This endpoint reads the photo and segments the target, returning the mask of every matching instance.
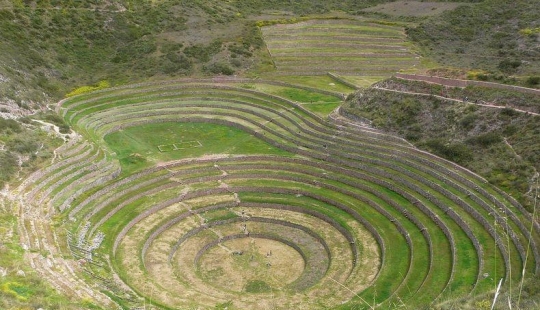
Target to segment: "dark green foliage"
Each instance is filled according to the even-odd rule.
[[[157,47],[154,41],[146,39],[141,39],[132,42],[123,47],[118,49],[116,55],[112,60],[113,62],[118,63],[125,63],[133,60],[134,59],[140,59],[151,53],[156,51]]]
[[[252,52],[250,51],[249,50],[249,45],[242,45],[234,44],[229,46],[228,45],[228,49],[231,53],[246,56],[252,56]]]
[[[55,113],[50,112],[41,116],[43,120],[52,123],[57,126],[59,127],[59,131],[62,133],[68,133],[70,129],[70,126],[66,123],[62,117]]]
[[[515,116],[519,114],[519,112],[515,111],[515,110],[508,107],[506,107],[502,109],[501,108],[500,115],[503,118],[507,117],[511,117]]]
[[[526,83],[527,85],[532,87],[536,86],[540,84],[540,76],[531,76],[527,78]]]
[[[469,144],[477,145],[483,147],[487,147],[493,144],[498,143],[503,141],[503,140],[500,134],[495,132],[490,132],[488,133],[481,134],[479,135],[468,139],[465,141]]]
[[[8,119],[0,118],[0,133],[8,133],[8,135],[11,131],[13,133],[17,133],[21,131],[22,129],[18,122],[14,120],[10,119]]]
[[[7,142],[6,145],[10,151],[28,155],[33,153],[37,151],[41,144],[36,138],[32,136],[28,136],[24,137],[25,136],[18,135],[17,137]]]
[[[383,85],[387,88],[398,90],[405,88],[409,91],[414,92],[437,95],[460,100],[464,98],[468,98],[468,102],[473,103],[481,103],[486,102],[501,106],[510,106],[534,112],[540,113],[540,96],[530,93],[523,93],[514,91],[507,89],[495,88],[470,85],[464,88],[457,88],[445,87],[440,85],[427,83],[419,81],[409,81],[392,78],[385,81]],[[469,105],[465,112],[475,112],[479,107],[475,105]],[[511,110],[503,112],[511,116],[515,111]],[[433,100],[433,105],[440,101]]]
[[[40,130],[41,124],[38,124],[28,117],[24,117],[16,120],[0,118],[0,189],[2,189],[6,182],[13,181],[13,175],[18,172],[22,176],[31,171],[36,169],[35,165],[39,165],[50,156],[51,149],[57,147],[55,140],[48,134]],[[58,125],[61,131],[69,131],[69,126],[65,124],[61,117],[51,112],[50,113],[32,116],[32,118],[38,118],[54,124]]]
[[[392,101],[392,112],[398,124],[398,125],[402,126],[411,125],[422,109],[422,104],[419,102],[411,98],[406,98],[401,101]]]
[[[160,60],[160,67],[163,73],[170,74],[174,74],[176,73],[186,75],[192,72],[192,61],[188,58],[185,55],[173,52],[169,52]]]
[[[29,5],[15,6],[13,10],[5,9],[0,14],[7,18],[0,18],[0,32],[2,36],[0,42],[5,58],[0,55],[1,60],[6,60],[8,65],[25,71],[36,78],[31,81],[24,80],[17,84],[21,86],[31,83],[29,89],[40,89],[53,96],[60,97],[66,90],[107,78],[121,79],[125,76],[148,76],[158,72],[160,66],[150,66],[158,47],[155,36],[164,31],[177,31],[185,28],[185,20],[178,10],[173,10],[171,2],[150,3],[146,2],[129,3],[130,10],[124,11],[118,9],[122,7],[114,5],[102,7],[100,3],[92,4],[88,7],[97,9],[79,9],[84,2],[61,2],[54,4],[30,1]],[[36,102],[43,98],[30,98]],[[22,98],[30,96],[23,93]],[[59,9],[51,9],[52,5]]]
[[[465,164],[472,159],[472,152],[465,144],[459,143],[450,143],[441,139],[431,139],[433,140],[428,140],[424,143],[430,151],[440,156],[460,164]]]
[[[187,47],[183,51],[186,56],[193,58],[201,62],[205,62],[209,61],[212,56],[216,54],[221,50],[222,44],[221,40],[216,40],[210,44],[205,46],[203,45],[195,45]]]
[[[225,310],[231,308],[232,308],[233,304],[232,300],[227,302],[221,303],[216,305],[214,308],[214,309],[219,310]]]
[[[503,72],[508,74],[512,74],[516,72],[518,67],[521,65],[521,61],[517,60],[503,59],[505,60],[500,61],[498,65],[498,69]]]
[[[16,156],[12,152],[0,151],[0,188],[3,188],[4,184],[9,181],[11,177],[16,171],[18,165],[17,164],[17,160]]]
[[[204,66],[204,70],[207,72],[214,74],[219,74],[230,75],[234,74],[235,71],[229,65],[224,63],[218,62],[219,63],[214,63]]]
[[[255,22],[251,22],[246,24],[246,26],[243,33],[242,40],[242,44],[244,48],[251,46],[255,49],[258,49],[264,47],[264,41],[260,32],[259,28],[257,27]]]
[[[475,125],[475,123],[478,118],[478,116],[474,114],[468,114],[460,120],[460,124],[463,128],[468,129],[472,129]]]

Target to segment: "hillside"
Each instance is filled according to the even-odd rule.
[[[486,0],[472,6],[462,6],[421,22],[418,27],[410,27],[407,32],[411,39],[419,45],[427,56],[432,57],[440,64],[445,66],[469,69],[480,69],[485,71],[484,78],[513,81],[505,77],[509,75],[522,76],[540,76],[540,10],[538,10],[538,2],[534,0],[515,1],[495,0]],[[530,86],[538,85],[538,79],[529,80]]]
[[[156,77],[163,77],[208,74],[227,74],[240,73],[257,65],[257,57],[252,56],[262,47],[262,41],[253,21],[259,17],[276,19],[285,16],[326,13],[332,10],[349,10],[353,7],[364,7],[370,3],[357,4],[353,1],[237,1],[216,3],[205,1],[104,1],[64,2],[60,1],[27,1],[23,2],[3,0],[0,4],[0,47],[3,52],[0,56],[0,79],[1,83],[0,94],[3,102],[7,101],[31,107],[60,98],[74,88],[107,80],[112,84],[123,83]]]
[[[473,86],[458,88],[392,78],[396,72],[447,75],[539,87],[539,13],[532,0],[509,4],[501,0],[446,2],[367,0],[237,0],[223,1],[189,0],[138,1],[122,0],[61,1],[57,0],[0,0],[0,309],[246,309],[263,307],[277,309],[367,309],[382,308],[489,309],[499,280],[504,284],[496,309],[504,309],[510,301],[515,308],[534,309],[540,305],[537,276],[540,269],[540,229],[537,212],[540,153],[540,99],[535,94]]]
[[[489,181],[511,193],[531,210],[534,203],[534,186],[540,170],[540,139],[540,99],[537,95],[473,86],[463,88],[452,88],[423,82],[409,81],[394,78],[377,83],[372,88],[356,93],[341,109],[342,113],[353,118],[368,119],[373,126],[403,137],[417,146],[447,159],[458,163],[486,177]]]

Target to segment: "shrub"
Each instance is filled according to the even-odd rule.
[[[455,162],[459,164],[465,163],[472,159],[472,153],[470,149],[464,144],[460,143],[448,143],[441,139],[434,139],[426,141],[426,144],[434,153],[447,159]]]
[[[5,183],[5,182],[9,181],[10,177],[15,173],[17,165],[17,160],[16,155],[10,152],[0,151],[0,188],[2,188]]]
[[[9,119],[0,118],[0,133],[9,132],[19,133],[22,129],[20,125],[15,120]]]
[[[52,113],[47,113],[49,114],[44,115],[43,119],[49,122],[54,124],[59,127],[59,131],[62,133],[68,133],[70,129],[69,125],[67,125],[63,118],[56,114]]]
[[[178,54],[174,52],[170,52],[165,55],[164,59],[160,63],[160,67],[161,71],[167,74],[179,73],[182,74],[189,74],[193,68],[192,62],[189,58],[182,54]]]
[[[214,63],[207,65],[203,66],[204,71],[215,74],[219,74],[230,75],[234,74],[235,71],[229,65],[224,63],[218,62],[219,63]]]
[[[233,59],[230,61],[233,66],[237,67],[241,67],[242,65],[242,61],[238,59]]]
[[[467,139],[467,143],[474,145],[478,145],[484,147],[486,147],[492,144],[494,144],[502,141],[502,138],[499,133],[494,132],[491,132],[483,134],[474,137]]]
[[[210,60],[212,56],[220,52],[223,43],[219,40],[216,40],[206,46],[202,45],[195,45],[186,47],[183,51],[186,56],[194,58],[201,62],[206,62]]]
[[[520,113],[511,108],[506,107],[502,109],[499,114],[504,117],[510,117],[515,116],[519,114]]]
[[[36,138],[29,136],[31,137],[18,137],[8,142],[6,145],[10,151],[11,151],[23,154],[29,154],[33,153],[38,150],[40,146],[40,142],[35,139]]]
[[[400,101],[394,100],[392,103],[392,109],[393,117],[395,118],[398,125],[410,125],[414,123],[417,116],[422,110],[423,106],[421,102],[415,100],[410,98],[405,98]]]
[[[463,128],[467,129],[471,129],[473,128],[476,121],[477,121],[478,117],[476,114],[467,114],[462,120],[461,118],[460,124]]]
[[[529,86],[536,86],[540,84],[540,76],[531,76],[527,78],[526,83]]]
[[[503,134],[506,136],[510,136],[514,134],[519,130],[517,126],[513,125],[508,125],[505,129],[504,127]]]
[[[521,61],[517,60],[503,59],[498,65],[499,70],[500,70],[505,73],[511,74],[516,72],[518,67],[521,65]]]

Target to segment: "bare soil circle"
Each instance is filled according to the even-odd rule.
[[[198,268],[201,277],[210,285],[224,289],[240,292],[255,293],[261,293],[276,289],[280,290],[296,280],[303,272],[305,265],[303,258],[295,249],[283,243],[274,240],[257,238],[241,238],[224,242],[210,249],[201,257]]]

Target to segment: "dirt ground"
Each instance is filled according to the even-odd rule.
[[[232,300],[234,309],[260,307],[283,309],[309,309],[333,306],[347,301],[373,281],[380,266],[379,252],[373,237],[354,221],[347,223],[358,241],[359,256],[357,266],[353,267],[351,249],[345,237],[329,224],[309,215],[292,211],[258,208],[250,208],[245,210],[241,207],[229,208],[228,212],[241,216],[243,210],[246,217],[262,217],[283,220],[300,225],[320,235],[328,245],[331,257],[326,273],[320,276],[308,274],[306,280],[319,279],[311,287],[299,292],[291,290],[291,285],[306,275],[306,263],[298,251],[280,242],[262,238],[243,238],[226,241],[207,250],[195,265],[194,258],[204,245],[224,236],[242,233],[244,223],[250,232],[275,232],[280,230],[289,236],[294,233],[278,226],[246,221],[242,221],[205,229],[184,242],[169,263],[171,248],[182,235],[204,223],[204,214],[194,214],[166,230],[152,243],[143,262],[140,256],[140,249],[152,227],[177,213],[212,203],[230,200],[230,195],[207,197],[210,201],[198,198],[161,211],[142,221],[126,237],[120,246],[120,254],[117,259],[125,272],[124,280],[142,294],[171,307],[184,307],[188,305],[212,306]],[[315,256],[318,266],[324,266],[325,253],[311,249]]]
[[[304,262],[300,254],[290,247],[286,245],[276,241],[264,239],[245,238],[227,241],[221,246],[215,247],[206,253],[201,260],[200,267],[202,277],[207,279],[210,284],[217,287],[240,292],[244,290],[248,282],[256,280],[265,282],[273,289],[282,289],[299,277],[304,269]],[[232,254],[226,249],[230,249],[234,252]]]

